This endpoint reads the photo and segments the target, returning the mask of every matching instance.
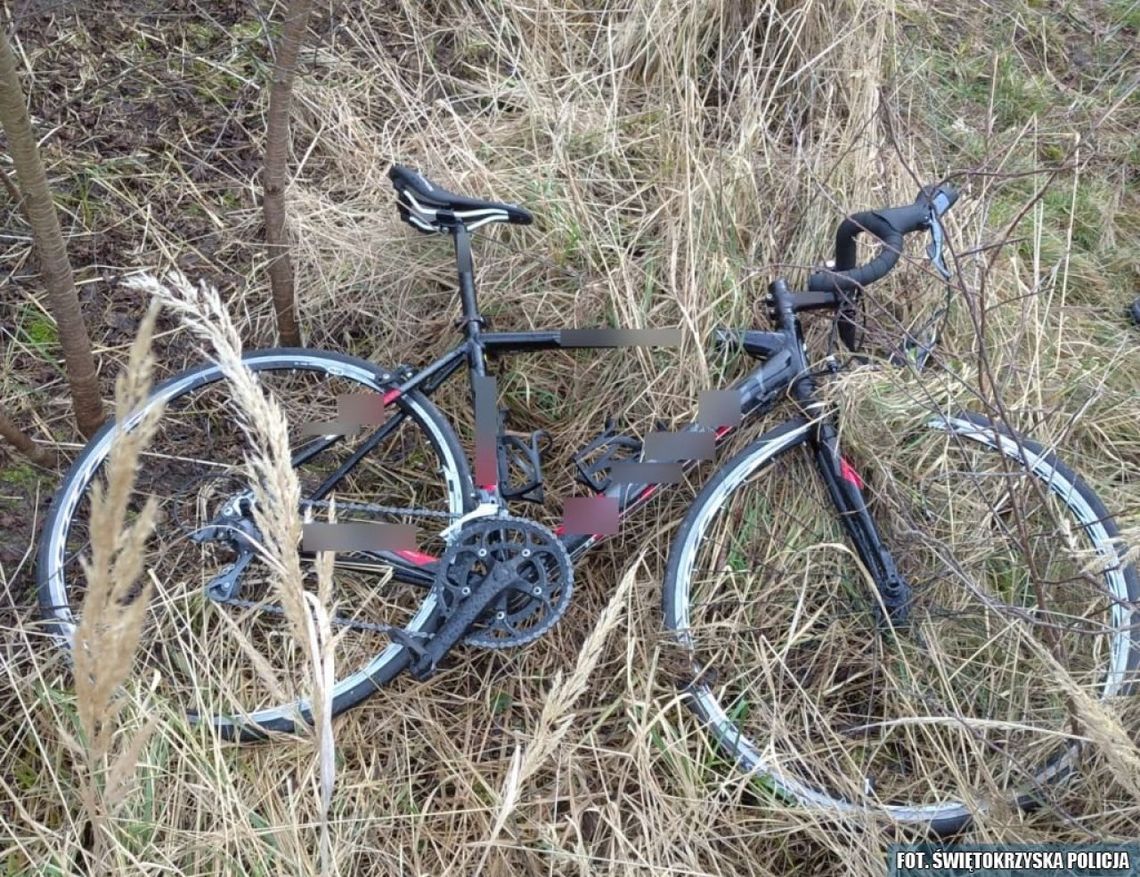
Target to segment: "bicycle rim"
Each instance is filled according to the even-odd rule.
[[[907,438],[899,460],[878,466],[867,492],[885,540],[914,589],[913,624],[917,634],[879,635],[874,628],[874,592],[855,559],[807,453],[786,453],[804,444],[810,428],[803,423],[747,448],[706,486],[678,535],[666,578],[664,615],[696,671],[689,700],[723,750],[775,795],[839,815],[882,814],[893,820],[954,832],[1000,797],[1028,807],[1048,797],[1047,784],[1070,773],[1078,752],[1072,713],[1081,697],[1102,700],[1129,690],[1138,664],[1130,604],[1139,594],[1135,572],[1119,563],[1112,522],[1092,492],[1044,450],[973,417],[937,418]]]
[[[225,736],[256,736],[265,731],[288,731],[310,718],[309,691],[312,675],[303,645],[295,641],[266,564],[255,558],[244,573],[234,604],[209,598],[205,588],[235,558],[231,546],[215,540],[198,545],[189,537],[216,517],[219,508],[251,485],[242,459],[250,449],[235,414],[237,404],[216,366],[205,366],[180,375],[156,388],[143,407],[166,403],[154,440],[139,461],[131,509],[139,509],[149,495],[158,499],[159,523],[146,548],[145,574],[155,584],[131,678],[156,686],[153,696],[176,710],[211,721]],[[469,490],[466,464],[449,427],[430,403],[416,393],[400,400],[399,426],[342,479],[334,490],[338,522],[365,521],[415,525],[420,541],[412,557],[428,571],[442,550],[441,530],[465,510]],[[382,626],[391,625],[416,633],[430,631],[436,622],[434,601],[424,586],[397,581],[379,554],[338,554],[333,574],[332,606],[337,681],[332,693],[334,713],[347,708],[390,679],[406,664],[405,647],[393,642]],[[69,647],[81,611],[86,582],[79,563],[89,542],[90,487],[101,478],[115,434],[110,425],[93,439],[73,466],[56,498],[42,537],[38,573],[42,611],[56,637]],[[267,392],[277,399],[288,420],[290,446],[295,450],[314,440],[302,427],[337,420],[337,396],[381,390],[384,373],[373,365],[337,355],[281,350],[250,354],[244,359]],[[367,438],[369,430],[341,441],[296,469],[304,499]],[[317,590],[313,561],[302,560],[305,590]],[[311,508],[313,520],[328,520],[326,506]],[[376,506],[409,510],[377,514]]]

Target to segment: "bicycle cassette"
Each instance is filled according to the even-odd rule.
[[[442,557],[432,591],[437,597],[445,621],[490,578],[497,588],[504,578],[511,579],[480,615],[463,638],[464,643],[495,649],[521,646],[537,639],[553,627],[567,610],[572,592],[573,576],[569,555],[555,534],[540,524],[512,517],[475,519],[463,526]]]

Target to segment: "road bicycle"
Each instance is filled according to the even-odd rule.
[[[854,350],[862,291],[896,267],[906,234],[930,232],[929,258],[944,276],[942,217],[959,196],[946,185],[925,187],[912,205],[855,213],[837,228],[834,264],[813,273],[804,292],[775,279],[764,298],[774,328],[716,332],[715,346],[756,361],[727,391],[736,409],[718,425],[694,423],[675,435],[713,451],[783,401],[795,406],[795,416],[745,445],[706,480],[674,535],[664,575],[662,650],[675,656],[683,697],[722,754],[752,778],[751,790],[842,818],[870,814],[941,833],[955,832],[1002,799],[1027,809],[1047,800],[1053,782],[1074,772],[1080,750],[1073,726],[1072,684],[1102,701],[1134,690],[1140,658],[1134,627],[1140,582],[1123,555],[1114,521],[1094,492],[1046,447],[983,415],[929,408],[899,428],[900,469],[883,456],[861,474],[841,450],[838,422],[819,391],[838,366],[830,356],[821,369],[808,355],[800,315],[823,312]],[[613,345],[581,330],[490,331],[477,306],[470,235],[482,225],[533,221],[523,207],[451,194],[407,167],[390,169],[402,219],[421,232],[451,236],[457,261],[461,344],[426,366],[388,368],[337,353],[277,348],[247,354],[243,360],[291,419],[292,462],[302,486],[301,514],[321,518],[335,498],[337,521],[415,525],[417,544],[340,551],[335,557],[333,607],[337,644],[333,713],[342,713],[405,672],[430,677],[457,645],[501,649],[536,641],[563,617],[572,596],[574,566],[603,536],[555,530],[510,509],[542,499],[542,448],[493,422],[493,466],[475,479],[456,430],[430,399],[449,377],[466,369],[476,396],[490,356]],[[237,405],[218,365],[209,362],[162,383],[122,428],[129,430],[152,405],[166,405],[154,442],[139,463],[138,498],[156,496],[162,517],[146,562],[156,584],[137,661],[161,698],[230,739],[293,731],[310,720],[305,655],[296,646],[262,560]],[[117,432],[108,424],[77,457],[52,503],[39,549],[37,579],[43,615],[54,637],[70,645],[85,591],[79,560],[88,544],[91,487],[103,469]],[[700,461],[649,449],[649,441],[609,428],[572,458],[582,484],[626,518],[662,492],[664,484],[636,478],[661,463],[690,474]],[[337,420],[337,398],[377,397],[384,414],[365,430],[312,427]],[[881,246],[875,259],[857,267],[855,238],[866,230]],[[1070,688],[1049,682],[1059,666],[1069,674]]]

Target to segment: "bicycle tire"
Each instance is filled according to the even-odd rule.
[[[839,719],[859,712],[854,705],[834,705],[842,697],[854,702],[876,687],[861,680],[860,673],[874,661],[842,650],[845,634],[832,632],[849,624],[840,611],[828,616],[818,598],[805,584],[797,594],[799,617],[781,611],[776,588],[796,589],[789,544],[769,549],[778,560],[743,554],[734,561],[731,551],[746,543],[736,533],[755,529],[754,518],[735,518],[719,532],[710,523],[722,511],[744,507],[732,504],[733,497],[752,497],[757,509],[764,489],[759,477],[796,458],[795,450],[806,447],[813,425],[802,419],[789,422],[762,436],[726,463],[702,489],[680,527],[670,550],[663,590],[664,623],[683,654],[686,701],[721,751],[776,798],[850,821],[876,816],[943,836],[959,832],[988,807],[984,790],[972,789],[960,796],[900,803],[888,797],[881,774],[834,778],[833,766],[895,763],[903,778],[886,777],[900,788],[908,783],[921,793],[921,783],[934,780],[904,777],[908,769],[920,774],[926,763],[897,753],[901,724],[875,723],[868,711],[864,722],[843,726]],[[983,483],[997,501],[991,521],[980,514],[954,548],[985,543],[981,536],[1015,531],[1019,491],[1029,498],[1020,508],[1027,513],[1056,508],[1067,510],[1074,533],[1083,533],[1102,569],[1091,577],[1103,583],[1104,594],[1098,594],[1082,580],[1053,579],[1045,573],[1062,567],[1060,556],[1076,549],[1048,546],[1057,553],[1039,579],[1049,587],[1050,612],[1037,612],[1028,601],[1029,582],[1011,578],[1006,603],[984,590],[998,575],[982,563],[973,592],[959,581],[961,562],[912,585],[920,612],[911,609],[925,641],[913,651],[938,668],[898,660],[907,670],[897,675],[908,683],[893,691],[866,694],[866,700],[901,701],[909,694],[928,711],[917,719],[918,725],[949,719],[944,738],[960,737],[959,750],[992,757],[1008,783],[1002,793],[1024,811],[1042,804],[1049,787],[1073,772],[1081,744],[1067,736],[1062,744],[1040,744],[1026,731],[1026,748],[1049,755],[1034,763],[1030,774],[1018,771],[999,743],[979,741],[978,734],[989,738],[992,722],[944,710],[946,717],[930,707],[951,704],[959,710],[973,701],[936,699],[937,688],[912,681],[956,673],[945,688],[958,678],[1001,719],[998,687],[989,688],[984,673],[1015,681],[1035,678],[999,668],[974,640],[942,630],[970,630],[971,618],[977,614],[995,639],[1005,629],[1018,651],[1040,655],[1025,638],[1025,630],[1050,629],[1045,623],[1065,620],[1068,607],[1088,604],[1095,620],[1086,627],[1069,621],[1055,624],[1072,679],[1087,679],[1100,700],[1135,691],[1140,663],[1140,639],[1133,634],[1140,586],[1135,569],[1121,561],[1117,526],[1096,494],[1048,449],[976,414],[929,417],[923,427],[928,436],[941,436],[945,448],[933,446],[926,461],[935,461],[948,449],[994,462],[1003,478],[987,481],[981,468],[960,472],[947,465],[948,474]],[[965,504],[955,480],[953,490],[940,486],[942,477],[933,468],[921,470],[920,487],[904,492],[929,523],[928,539],[958,540],[940,533],[946,527],[935,514],[935,501]],[[1023,696],[1031,716],[1042,719],[1060,714],[1046,685],[1041,690],[1009,696],[1012,702]],[[1098,653],[1102,647],[1093,643],[1101,633],[1111,638],[1103,670],[1084,668],[1085,654],[1068,646],[1075,641]],[[923,548],[921,540],[907,536],[906,561],[917,568],[923,554],[945,563],[940,547]],[[864,585],[858,614],[867,619],[863,630],[873,639],[873,597]],[[975,668],[963,660],[951,668],[948,657],[958,641],[974,649]],[[718,584],[704,584],[693,566],[702,557],[710,556]],[[749,577],[768,566],[780,572],[768,589],[746,583]],[[792,501],[781,497],[784,507],[770,508],[770,515],[802,524],[805,516],[786,506]],[[734,666],[730,659],[754,653],[742,642],[755,639],[761,659],[748,666]],[[796,720],[795,708],[802,708],[812,729],[800,734],[783,729]],[[822,578],[830,577],[829,566],[817,556],[804,567]],[[802,748],[826,764],[806,764],[794,746],[811,734],[815,736]],[[717,621],[718,615],[743,609],[755,603],[745,621]],[[832,692],[810,704],[806,687],[816,679],[820,679],[820,691]],[[973,776],[974,765],[947,767],[946,777]],[[991,734],[995,740],[1019,738],[1020,730],[997,729]],[[886,494],[890,484],[868,489],[874,512],[879,494]],[[854,733],[849,756],[831,749]],[[727,583],[739,576],[732,564],[744,567],[741,587]],[[1003,556],[996,551],[994,569],[1006,574]],[[755,718],[748,714],[762,697],[769,698]],[[925,744],[934,732],[914,732],[917,743]],[[792,631],[786,643],[774,639],[785,628]],[[806,480],[823,486],[814,471]],[[1022,607],[1012,601],[1015,593],[1022,593]],[[808,455],[802,454],[798,465],[810,465]],[[1036,545],[1040,530],[1024,543]],[[879,737],[864,744],[858,735]],[[834,679],[823,678],[834,663]],[[798,493],[803,491],[805,482],[794,481]],[[803,549],[818,552],[824,542]],[[907,526],[887,527],[905,534]],[[1000,505],[1005,494],[1012,509]],[[719,644],[715,625],[723,625]],[[882,646],[885,657],[891,659],[888,645]],[[897,645],[899,655],[911,646]],[[819,624],[811,613],[821,612]],[[817,658],[826,652],[829,662]],[[758,688],[752,701],[746,696]]]
[[[212,492],[226,493],[229,479],[241,484],[238,428],[225,423],[227,382],[216,364],[208,363],[183,372],[155,387],[149,397],[126,422],[133,425],[145,410],[161,402],[166,403],[157,435],[178,443],[179,454],[164,455],[152,446],[140,461],[136,497],[154,485],[164,492],[160,513],[168,517],[148,543],[147,566],[160,569],[163,607],[169,607],[175,622],[199,621],[203,631],[217,612],[229,612],[249,623],[242,636],[261,635],[254,648],[269,642],[274,620],[193,594],[193,585],[183,589],[179,604],[195,607],[176,612],[171,581],[195,578],[185,563],[173,566],[191,541],[182,534],[171,535],[166,555],[154,544],[177,530],[181,515],[213,500]],[[65,647],[70,647],[79,613],[81,584],[77,558],[85,531],[86,494],[109,455],[116,425],[109,422],[93,437],[73,463],[52,502],[42,534],[37,561],[37,586],[41,612],[49,632]],[[408,484],[408,495],[433,499],[440,506],[438,519],[454,518],[472,509],[473,491],[467,462],[451,425],[427,398],[413,390],[395,402],[402,420],[390,439],[354,467],[341,484],[360,490],[371,487],[360,470],[367,468],[372,478],[387,465],[393,482],[422,455],[424,470],[438,464],[437,485]],[[293,440],[299,421],[318,422],[336,419],[334,390],[378,392],[394,384],[390,372],[374,364],[340,354],[281,347],[248,353],[242,359],[269,391],[279,394]],[[191,678],[180,684],[174,680],[221,669],[223,657],[216,653],[202,659],[190,645],[183,649],[176,635],[161,633],[159,600],[153,597],[146,628],[160,645],[141,645],[135,660],[150,659],[166,685],[197,706],[178,708],[196,722],[209,722],[224,739],[257,739],[271,732],[293,732],[312,719],[307,698],[299,696],[282,704],[212,711],[208,694]],[[364,662],[334,684],[332,708],[334,716],[350,708],[396,676],[410,660],[406,645],[391,640],[372,654],[363,643],[353,655]],[[429,635],[439,624],[433,598],[426,591],[391,605],[403,611],[408,633]],[[341,458],[321,460],[326,451],[297,470],[303,478],[321,478]],[[200,421],[209,440],[199,450],[188,437],[191,424]],[[257,688],[245,678],[249,672],[235,661],[232,682]],[[401,444],[383,463],[372,461],[398,439]],[[195,469],[225,469],[206,478],[189,477]],[[185,502],[172,479],[186,473]],[[201,571],[200,579],[221,567],[222,560]],[[348,611],[363,613],[370,595]],[[219,415],[200,401],[217,399]],[[237,460],[222,462],[223,449],[236,454]],[[348,615],[337,619],[355,633]],[[340,511],[338,521],[351,520],[352,512]],[[352,445],[347,437],[338,453],[345,454]],[[217,636],[212,645],[225,647],[225,637]],[[374,632],[361,629],[360,641]],[[357,574],[349,569],[340,578]],[[373,504],[381,498],[366,496]]]

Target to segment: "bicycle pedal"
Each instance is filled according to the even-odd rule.
[[[528,438],[512,435],[500,434],[498,438],[498,458],[500,493],[506,500],[520,500],[540,504],[544,502],[543,478],[541,468],[541,450],[539,445],[541,440],[551,438],[545,430],[536,430]]]
[[[572,458],[578,473],[575,479],[598,493],[602,493],[609,487],[611,480],[608,473],[616,462],[635,459],[641,455],[642,442],[634,437],[617,434],[612,419],[607,418],[604,432],[581,449]]]

